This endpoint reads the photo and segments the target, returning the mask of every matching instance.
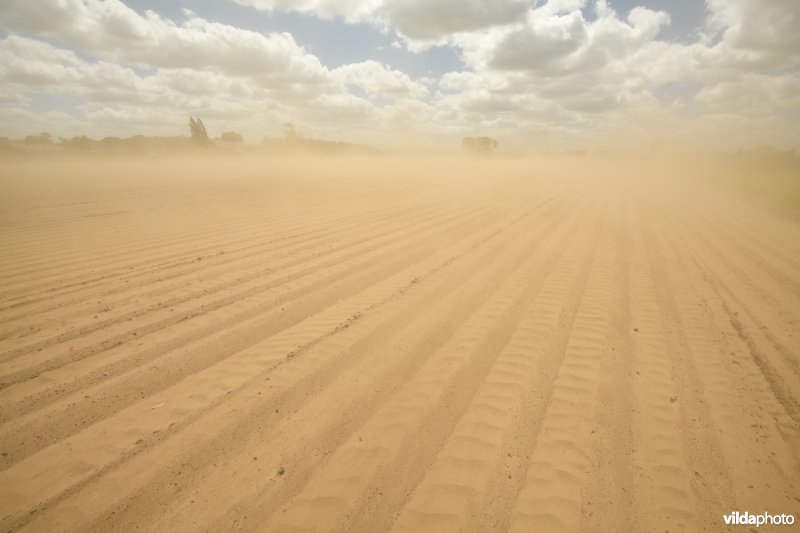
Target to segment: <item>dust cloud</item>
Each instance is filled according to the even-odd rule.
[[[797,220],[797,157],[768,150],[734,154],[678,154],[655,151],[482,156],[460,153],[197,152],[143,156],[69,153],[0,158],[0,520],[3,530],[191,529],[419,531],[569,531],[716,530],[733,510],[782,514],[797,508],[800,371],[796,355],[800,336],[800,233]]]

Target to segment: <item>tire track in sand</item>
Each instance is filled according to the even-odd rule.
[[[539,292],[521,317],[517,328],[494,362],[488,374],[425,475],[405,500],[392,531],[488,531],[504,529],[499,522],[507,507],[511,506],[522,482],[525,461],[554,380],[592,263],[603,218],[592,204],[583,209],[588,212],[584,225],[599,228],[595,233],[584,232],[583,238],[573,245],[563,242],[564,254],[548,273]]]
[[[404,503],[408,492],[421,478],[433,456],[450,434],[455,423],[507,342],[514,333],[528,306],[582,221],[571,220],[567,227],[547,233],[543,241],[529,239],[519,259],[514,260],[514,272],[505,276],[488,301],[463,323],[448,342],[429,356],[425,364],[395,395],[343,444],[314,475],[300,493],[294,497],[263,526],[267,529],[295,531],[310,508],[317,508],[313,531],[350,530],[372,531],[385,530]],[[373,487],[381,487],[380,493]]]
[[[610,307],[613,301],[615,261],[618,253],[612,244],[614,240],[607,230],[598,237],[598,245],[563,355],[542,419],[538,428],[534,447],[530,451],[530,461],[524,473],[524,480],[512,511],[509,531],[518,532],[544,529],[548,531],[578,531],[582,528],[591,528],[591,524],[581,524],[582,491],[586,483],[591,457],[591,435],[596,429],[596,399],[602,361],[608,348],[606,341],[612,334]],[[613,204],[609,208],[614,216]]]

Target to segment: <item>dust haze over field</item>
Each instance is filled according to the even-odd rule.
[[[791,531],[800,515],[800,50],[796,30],[800,7],[795,1],[515,0],[456,2],[449,0],[230,0],[202,3],[179,0],[7,0],[0,10],[0,531],[539,532]]]
[[[17,160],[3,162],[0,366],[0,521],[8,530],[116,530],[569,531],[714,531],[723,529],[722,516],[734,511],[793,513],[798,504],[800,242],[797,222],[769,200],[754,202],[743,191],[698,178],[711,173],[711,165],[617,158],[303,157],[266,158]]]

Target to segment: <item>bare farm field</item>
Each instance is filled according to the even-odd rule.
[[[798,515],[800,492],[800,224],[782,211],[682,175],[574,162],[533,164],[520,161],[242,160],[175,161],[2,162],[0,206],[0,531],[450,531],[494,532],[743,531],[722,521],[732,511]]]

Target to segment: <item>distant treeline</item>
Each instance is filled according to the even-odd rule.
[[[198,147],[191,137],[175,136],[170,137],[137,135],[130,137],[107,137],[98,140],[83,136],[59,139],[58,141],[42,142],[26,140],[14,140],[0,137],[0,154],[11,155],[79,154],[138,155],[142,156],[181,153],[198,153]],[[308,138],[287,139],[278,137],[266,137],[260,145],[245,145],[241,140],[225,139],[211,140],[201,149],[205,151],[249,153],[260,152],[278,153],[290,151],[308,151],[322,153],[381,153],[385,151],[363,144]]]
[[[234,153],[257,152],[281,153],[285,152],[304,151],[333,154],[340,153],[383,153],[383,150],[364,144],[309,138],[299,134],[291,124],[283,125],[283,137],[265,137],[260,145],[246,145],[241,134],[233,131],[224,132],[217,138],[209,138],[201,119],[190,118],[190,136],[155,136],[137,135],[130,137],[107,137],[100,139],[93,139],[85,135],[55,139],[50,133],[44,132],[21,139],[12,139],[0,137],[0,154],[11,155],[33,155],[77,153],[83,154],[130,155],[158,155],[180,153],[196,153],[209,150]]]
[[[36,155],[66,153],[92,153],[114,155],[148,155],[190,151],[195,149],[189,137],[176,136],[170,137],[137,135],[130,137],[106,137],[102,139],[93,139],[83,135],[55,140],[49,133],[43,133],[36,135],[28,136],[20,140],[0,138],[0,152],[13,155]]]
[[[739,149],[734,153],[734,157],[753,159],[769,160],[770,161],[791,163],[800,160],[800,154],[794,149],[783,150],[769,145],[761,145],[750,149]]]
[[[261,149],[270,152],[278,153],[289,151],[308,151],[320,153],[381,153],[385,151],[365,144],[358,144],[340,141],[335,141],[311,138],[306,137],[297,132],[293,124],[288,123],[283,125],[282,129],[283,137],[264,137],[261,144]]]

